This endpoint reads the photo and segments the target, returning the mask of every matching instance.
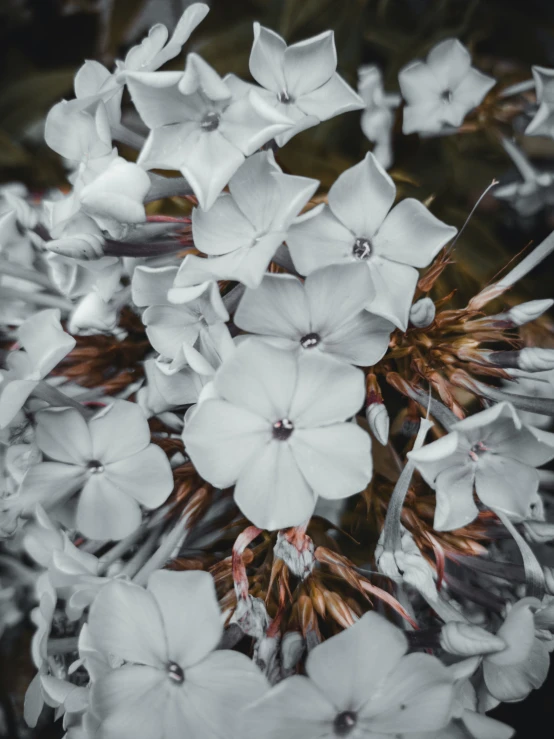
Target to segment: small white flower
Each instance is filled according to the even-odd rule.
[[[282,681],[246,710],[244,728],[247,739],[280,739],[285,736],[309,739],[348,737],[352,739],[371,739],[378,737],[408,737],[420,732],[426,736],[449,724],[454,698],[454,680],[448,671],[436,657],[420,653],[406,655],[408,644],[404,634],[378,614],[370,612],[349,628],[316,647],[309,653],[306,663],[307,676],[292,676]]]
[[[247,157],[274,136],[290,126],[289,119],[276,111],[252,91],[236,95],[207,63],[196,54],[188,54],[185,72],[127,72],[127,84],[138,112],[147,126],[152,130],[137,161],[145,168],[179,169],[190,184],[202,208],[209,209],[225,185]]]
[[[263,89],[247,84],[233,75],[228,75],[226,81],[235,91],[255,89],[264,101],[291,120],[288,129],[275,135],[276,143],[282,147],[297,133],[345,112],[364,108],[363,101],[336,71],[337,59],[333,31],[328,31],[287,47],[283,38],[273,31],[254,22],[254,39],[249,64],[251,74]]]
[[[393,164],[392,137],[392,130],[394,122],[395,110],[400,102],[400,96],[396,94],[388,94],[384,92],[382,73],[376,65],[364,65],[358,69],[358,91],[366,106],[361,117],[361,127],[364,134],[375,146],[373,153],[384,169],[388,169]]]
[[[252,288],[259,285],[272,257],[285,239],[289,226],[317,189],[319,182],[308,178],[283,174],[276,162],[272,152],[260,152],[248,158],[229,182],[229,193],[220,196],[208,212],[198,209],[193,210],[192,223],[194,245],[208,256],[207,260],[191,254],[185,258],[175,279],[175,285],[169,296],[172,302],[182,302],[191,292],[190,288],[208,281],[221,279],[238,280]]]
[[[370,436],[354,423],[344,422],[361,408],[365,392],[362,372],[330,357],[309,353],[299,356],[252,340],[243,343],[216,373],[212,384],[216,395],[203,400],[185,428],[183,436],[186,449],[199,473],[211,483],[223,488],[235,484],[235,500],[242,511],[257,527],[271,529],[300,525],[312,515],[318,494],[326,498],[343,498],[360,491],[367,485],[372,473]]]
[[[429,52],[426,61],[412,61],[399,72],[399,82],[402,94],[407,104],[404,109],[403,132],[407,134],[414,133],[436,133],[446,125],[458,128],[461,125],[467,113],[477,106],[496,83],[494,79],[471,67],[471,57],[467,49],[456,39],[448,39],[439,43]]]
[[[365,306],[371,298],[373,288],[368,270],[359,270],[356,265],[347,265],[337,268],[332,266],[313,272],[303,283],[295,277],[288,275],[266,275],[258,289],[247,289],[234,316],[234,322],[239,328],[259,335],[274,346],[300,352],[322,352],[361,366],[369,366],[379,361],[385,353],[394,327],[391,323],[364,310]]]
[[[406,329],[411,305],[418,278],[417,268],[426,267],[455,234],[456,229],[443,223],[434,216],[417,200],[410,198],[403,200],[391,210],[396,194],[396,188],[392,180],[372,154],[368,153],[363,161],[342,173],[330,189],[328,197],[329,205],[320,205],[299,218],[289,229],[287,240],[295,266],[301,274],[309,274],[316,269],[332,264],[357,263],[360,269],[368,269],[373,283],[375,296],[366,306],[370,311],[386,318],[402,329]]]
[[[101,589],[91,608],[88,625],[94,644],[105,656],[112,655],[125,661],[124,665],[97,679],[92,685],[91,708],[100,721],[99,735],[106,739],[136,739],[143,736],[164,739],[188,736],[198,739],[238,735],[240,714],[245,705],[261,696],[267,690],[267,682],[253,662],[243,654],[229,650],[215,650],[224,631],[212,578],[208,573],[157,571],[150,576],[146,590],[130,583],[114,582]]]
[[[490,508],[504,512],[517,521],[526,520],[538,504],[537,493],[540,478],[535,468],[554,458],[554,434],[523,425],[510,403],[501,403],[454,424],[449,434],[408,455],[426,481],[436,490],[437,502],[434,525],[437,530],[452,530],[469,524],[479,514],[473,499],[473,488],[482,502]]]
[[[60,323],[60,311],[56,309],[48,309],[39,312],[27,319],[18,329],[17,335],[21,350],[10,352],[6,360],[7,370],[0,370],[0,428],[6,427],[21,409],[30,395],[42,379],[46,377],[75,346],[76,340],[63,330]]]
[[[19,495],[12,503],[22,511],[31,511],[38,501],[48,510],[60,505],[79,490],[74,526],[90,539],[121,539],[136,530],[142,519],[139,503],[147,508],[156,508],[166,500],[173,487],[173,478],[169,462],[161,449],[150,442],[150,432],[145,416],[137,405],[118,399],[98,413],[87,423],[78,411],[70,408],[45,410],[37,413],[36,443],[48,460],[37,464],[28,471],[21,484]]]
[[[538,66],[533,66],[532,71],[535,82],[537,99],[539,104],[539,108],[533,119],[526,128],[525,134],[533,136],[545,136],[554,137],[554,69],[551,69]]]

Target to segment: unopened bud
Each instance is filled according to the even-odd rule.
[[[523,303],[510,309],[505,315],[508,320],[515,326],[520,326],[537,319],[554,304],[554,300],[550,299],[545,299],[541,300],[535,300]]]
[[[506,647],[506,643],[500,638],[490,633],[481,627],[456,621],[452,621],[443,626],[440,637],[440,643],[442,648],[451,654],[466,657],[503,651]]]
[[[413,304],[410,311],[409,318],[411,324],[418,328],[424,328],[432,324],[435,318],[436,310],[435,305],[431,298],[425,297]]]
[[[554,349],[534,347],[527,347],[518,351],[500,351],[490,352],[488,355],[489,362],[498,367],[517,369],[528,372],[536,372],[554,369]]]
[[[366,410],[366,418],[370,429],[379,443],[382,445],[386,445],[389,437],[390,421],[388,413],[384,404],[376,402],[370,404]]]

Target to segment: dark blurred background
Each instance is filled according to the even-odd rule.
[[[406,62],[422,56],[440,40],[454,35],[470,48],[478,67],[506,83],[529,79],[531,64],[554,67],[554,0],[210,0],[211,12],[193,35],[185,50],[196,50],[223,75],[229,71],[249,80],[248,60],[254,19],[282,34],[290,44],[330,28],[335,31],[340,73],[356,88],[358,66],[376,62],[383,69],[386,91],[398,91],[397,73]],[[71,97],[73,76],[85,59],[98,59],[110,67],[157,21],[172,28],[189,1],[177,0],[0,0],[0,182],[23,181],[37,198],[50,187],[66,185],[64,166],[42,141],[44,117],[50,107],[62,97]],[[498,132],[510,136],[523,130],[526,120],[516,118],[508,124],[460,136],[421,141],[417,136],[400,136],[402,117],[398,114],[395,129],[395,162],[391,172],[402,194],[424,199],[433,198],[433,212],[444,220],[460,228],[477,199],[493,178],[508,181],[518,175],[498,143]],[[554,210],[550,206],[524,219],[488,195],[460,239],[456,269],[452,280],[463,303],[529,242],[537,243],[554,228]],[[349,113],[296,136],[278,155],[282,168],[319,179],[327,189],[340,172],[358,161],[372,147],[360,130],[360,113]],[[48,723],[27,734],[19,718],[25,688],[34,673],[29,654],[30,621],[6,634],[0,642],[0,696],[8,724],[0,729],[0,737],[61,737],[61,729]],[[554,678],[550,678],[542,689],[531,694],[526,703],[501,706],[491,714],[515,727],[519,739],[551,737],[554,715]],[[554,170],[554,142],[543,138],[526,139],[522,144],[535,164],[546,171]],[[552,260],[522,289],[525,297],[552,297]],[[183,68],[182,56],[170,63],[169,68]],[[120,153],[132,159],[135,153],[120,146]],[[129,107],[128,125],[137,126]]]

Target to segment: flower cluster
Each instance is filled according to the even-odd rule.
[[[291,45],[256,22],[249,64],[253,82],[218,74],[198,53],[188,53],[183,71],[165,70],[209,11],[204,3],[189,4],[171,36],[160,23],[112,69],[87,61],[75,76],[75,98],[55,105],[46,118],[45,139],[69,166],[70,192],[49,194],[40,206],[18,187],[0,191],[0,303],[3,332],[0,377],[0,532],[5,540],[0,596],[0,634],[21,621],[27,603],[36,628],[31,650],[37,673],[26,692],[25,719],[34,727],[52,707],[70,739],[222,739],[228,737],[507,739],[513,730],[485,714],[501,702],[521,701],[544,682],[554,641],[554,573],[542,545],[554,540],[549,493],[553,474],[541,467],[554,459],[554,437],[547,420],[554,415],[554,330],[544,315],[554,300],[520,301],[504,294],[554,250],[553,234],[463,307],[433,291],[451,265],[459,230],[431,213],[432,202],[400,197],[392,175],[392,128],[402,105],[403,133],[454,137],[474,128],[502,96],[518,95],[528,87],[493,92],[497,81],[473,67],[469,51],[456,39],[446,39],[399,71],[399,93],[385,93],[378,68],[361,67],[358,95],[339,73],[332,31]],[[293,136],[347,111],[362,111],[362,130],[376,146],[325,190],[317,180],[287,172],[278,153]],[[529,213],[543,184],[514,142],[502,141],[529,187],[507,185],[496,192]],[[526,133],[553,136],[553,70],[535,68],[538,109]],[[140,132],[129,127],[121,113],[125,97],[131,98]],[[122,157],[113,141],[137,150],[132,162]]]

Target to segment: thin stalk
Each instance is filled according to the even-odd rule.
[[[60,296],[51,295],[41,292],[28,292],[14,288],[6,287],[2,286],[2,298],[5,299],[19,300],[41,306],[58,308],[67,313],[71,312],[74,307],[72,302]]]
[[[147,194],[145,199],[145,203],[151,202],[165,198],[192,195],[193,191],[187,180],[182,177],[170,178],[160,177],[156,177],[152,182],[150,189]]]
[[[129,129],[120,123],[111,125],[111,131],[113,139],[130,147],[138,151],[141,150],[146,140],[144,136]]]
[[[174,551],[180,547],[187,533],[186,528],[186,524],[188,520],[188,516],[184,516],[177,521],[173,528],[162,542],[160,546],[134,577],[133,581],[137,584],[145,586],[152,572],[163,567]]]
[[[2,274],[21,279],[40,285],[48,289],[54,289],[51,282],[47,275],[33,269],[25,267],[17,263],[8,261],[4,259],[0,259],[0,274]]]
[[[80,403],[63,393],[57,388],[44,381],[40,381],[32,392],[33,396],[45,401],[54,407],[71,407],[77,410],[85,419],[89,419],[93,412]]]
[[[505,88],[500,94],[501,98],[507,97],[529,91],[535,89],[535,82],[533,78],[526,80],[515,83]]]

